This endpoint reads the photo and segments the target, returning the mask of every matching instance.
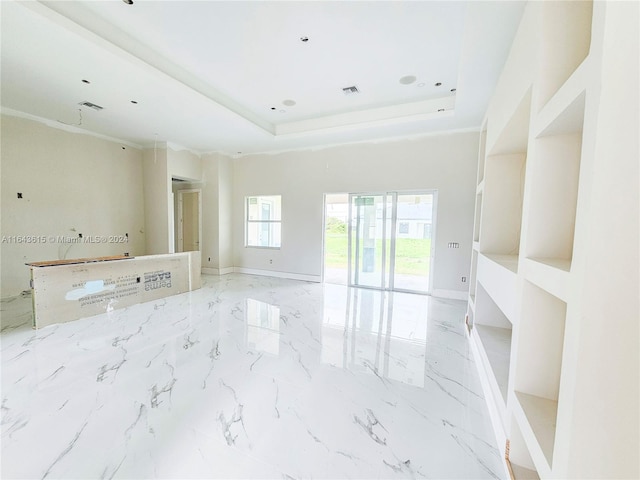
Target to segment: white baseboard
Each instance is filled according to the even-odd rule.
[[[468,291],[449,290],[443,289],[434,289],[432,292],[432,296],[442,298],[461,300],[468,300]]]
[[[295,280],[299,280],[312,282],[319,283],[321,282],[321,275],[308,275],[285,272],[281,272],[268,270],[251,269],[239,267],[234,267],[233,270],[236,273],[250,274],[252,275],[269,276],[273,277],[290,279]]]
[[[239,267],[226,267],[221,269],[205,267],[201,267],[202,274],[217,275],[225,275],[231,273],[238,273],[263,276],[267,276],[320,283],[323,278],[319,275],[309,275],[267,270],[254,269]],[[467,301],[468,299],[468,291],[463,291],[440,289],[434,289],[431,294],[434,297]]]
[[[202,267],[201,272],[202,274],[217,275],[224,275],[235,272],[233,267],[226,267],[221,269],[206,267]]]

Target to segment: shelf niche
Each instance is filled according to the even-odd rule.
[[[487,171],[485,183],[485,192],[482,196],[483,205],[481,210],[480,227],[482,234],[480,239],[480,252],[485,253],[504,255],[518,255],[520,246],[520,235],[522,220],[522,209],[524,185],[524,178],[526,166],[526,153],[491,156],[487,157]]]
[[[526,257],[563,270],[570,271],[573,249],[581,157],[585,102],[584,90],[567,107],[535,140],[534,155],[530,160],[532,173],[530,209],[526,243]]]
[[[508,457],[510,470],[513,478],[516,480],[540,480],[539,475],[535,468],[535,465],[527,448],[525,441],[515,418],[512,415],[509,443],[509,453]]]
[[[555,439],[555,431],[564,340],[566,309],[566,303],[531,283],[525,280],[522,295],[522,307],[519,326],[519,337],[514,385],[516,396],[536,439],[539,449],[543,452],[549,469],[552,464]]]
[[[587,56],[590,51],[593,2],[589,0],[572,1],[556,1],[540,2],[542,19],[540,23],[542,30],[538,36],[540,62],[539,75],[537,80],[539,107],[543,106],[558,90]]]
[[[497,138],[485,160],[485,173],[481,224],[482,236],[480,240],[480,253],[515,256],[519,255],[524,188],[531,110],[531,90],[529,89],[516,107]]]
[[[512,324],[483,287],[481,283],[477,283],[474,327],[482,344],[482,349],[488,361],[495,384],[500,393],[503,403],[502,412],[506,406],[511,353]]]

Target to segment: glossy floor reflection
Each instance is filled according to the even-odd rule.
[[[2,478],[396,478],[501,478],[503,473],[477,375],[463,329],[464,303],[411,294],[393,293],[234,274],[221,277],[204,276],[201,290],[35,331],[27,327],[29,297],[2,302]]]

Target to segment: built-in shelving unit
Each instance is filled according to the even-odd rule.
[[[521,424],[526,421],[534,435],[530,440],[531,444],[542,450],[546,464],[551,468],[553,460],[553,452],[557,411],[559,397],[567,303],[525,280],[523,287],[519,331],[519,342],[516,357],[514,388],[517,402],[524,415],[519,418]]]
[[[470,273],[470,282],[469,291],[470,305],[471,309],[475,310],[476,286],[478,258],[478,251],[474,248],[472,251],[472,261]]]
[[[577,304],[584,266],[584,244],[588,230],[580,226],[591,207],[587,193],[594,176],[590,170],[598,125],[601,46],[593,54],[592,24],[604,21],[604,3],[595,7],[592,1],[561,2],[528,2],[496,95],[490,104],[480,135],[473,246],[468,311],[472,317],[470,339],[499,447],[504,447],[509,472],[513,478],[568,478],[581,471],[578,454],[569,447],[586,428],[574,422],[572,406],[582,401],[576,381],[581,321]]]
[[[571,277],[570,274],[570,263],[564,260],[548,259],[529,259],[525,258],[522,263],[524,272],[524,276],[527,280],[553,295],[567,302]]]
[[[539,64],[537,69],[535,82],[538,92],[538,102],[540,106],[545,105],[566,81],[587,56],[590,50],[593,6],[592,1],[567,1],[563,2],[544,2],[540,9],[537,35]]]
[[[497,415],[495,422],[504,427],[507,418],[506,413],[507,397],[509,389],[509,378],[511,354],[512,323],[500,307],[486,290],[481,280],[476,282],[475,307],[475,313],[472,336],[476,344],[480,365],[483,370],[486,382],[484,386],[486,396]],[[478,276],[482,275],[487,279],[491,279],[490,275],[483,274],[482,262],[487,260],[480,256]]]
[[[508,380],[510,359],[510,355],[512,332],[512,328],[494,327],[486,325],[478,324],[477,329],[478,335],[482,343],[484,352],[487,358],[489,370],[491,373],[504,402],[504,410],[506,409]]]
[[[479,149],[478,153],[479,163],[477,174],[476,196],[472,250],[472,259],[470,271],[469,296],[469,304],[466,323],[470,334],[475,320],[475,313],[476,291],[478,263],[478,253],[480,249],[480,235],[484,186],[484,161],[486,152],[487,126],[485,122],[481,131],[479,141]]]
[[[502,131],[491,145],[487,145],[487,155],[484,161],[484,173],[482,177],[482,204],[480,208],[480,252],[494,255],[499,264],[503,259],[511,268],[515,264],[516,272],[520,247],[523,199],[531,108],[531,90],[528,90],[509,117]]]
[[[487,140],[487,123],[485,122],[482,129],[480,134],[479,145],[478,163],[477,180],[477,186],[483,185],[485,169],[486,144]]]
[[[518,260],[517,256],[500,255],[492,254],[484,254],[480,253],[478,260],[478,282],[481,283],[491,298],[505,315],[512,325],[516,320],[516,306],[515,297],[517,290],[517,270]]]
[[[522,433],[518,425],[518,421],[512,415],[510,425],[510,433],[509,444],[507,450],[507,456],[508,466],[511,476],[520,480],[539,480],[540,478],[528,449]]]
[[[483,205],[482,196],[483,198],[482,192],[478,192],[476,196],[476,210],[474,228],[474,239],[473,237],[474,242],[479,242],[480,236],[481,221],[482,203]]]
[[[564,101],[565,107],[553,120],[549,122],[535,139],[535,156],[532,162],[531,173],[531,197],[527,235],[527,257],[555,268],[570,271],[573,250],[577,201],[578,193],[586,91],[582,90],[577,92],[562,88],[557,95]]]

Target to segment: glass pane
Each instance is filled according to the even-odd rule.
[[[390,279],[392,274],[391,257],[392,231],[393,200],[393,194],[386,194],[386,203],[385,207],[386,212],[385,219],[385,264],[384,287],[390,287],[391,285]]]
[[[247,246],[253,246],[279,248],[281,245],[281,224],[278,222],[248,222],[247,227]]]
[[[352,261],[352,283],[355,285],[382,288],[382,267],[383,235],[384,222],[383,221],[384,195],[353,195],[351,209],[352,249],[351,253]]]
[[[397,211],[394,278],[394,289],[398,289],[425,292],[429,292],[429,275],[430,271],[433,209],[433,194],[397,194]]]
[[[259,196],[247,197],[247,219],[255,221],[267,220],[274,221],[281,221],[281,196]]]
[[[256,196],[246,197],[246,211],[247,215],[246,236],[246,246],[253,246],[279,248],[281,245],[281,196],[277,195],[275,196]]]
[[[325,198],[325,232],[324,255],[324,282],[345,285],[348,283],[348,230],[347,232],[349,205],[349,194],[327,194]]]

